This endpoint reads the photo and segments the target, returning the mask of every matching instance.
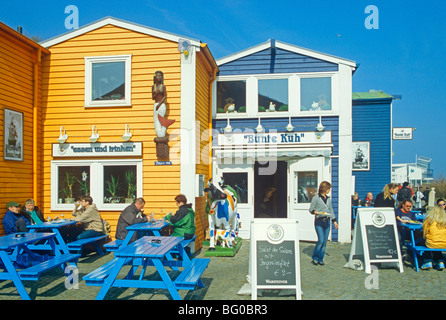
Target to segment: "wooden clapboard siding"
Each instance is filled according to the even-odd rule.
[[[366,141],[370,142],[370,171],[352,171],[355,178],[355,191],[358,192],[361,201],[365,199],[368,192],[372,192],[374,197],[383,190],[384,186],[391,182],[391,151],[392,138],[391,107],[392,97],[363,99],[354,96],[352,108],[352,138],[353,142]],[[368,94],[372,97],[375,94]]]
[[[39,120],[41,116],[40,110],[41,84],[39,54],[48,54],[47,50],[0,22],[0,78],[0,123],[1,127],[0,134],[0,155],[0,235],[4,235],[4,229],[1,222],[6,211],[6,204],[10,201],[16,201],[21,204],[36,194],[36,203],[40,202],[40,190],[33,191],[33,174],[37,174],[37,181],[40,181],[39,157],[41,153],[37,151],[34,155],[33,148],[34,138],[38,147],[41,138],[33,134],[34,107],[38,109],[37,116]],[[23,161],[16,161],[4,160],[4,129],[5,125],[4,112],[5,108],[23,113]],[[33,167],[33,159],[36,155],[37,168],[35,173]],[[35,75],[35,66],[38,70]],[[39,134],[40,127],[36,130]]]
[[[309,72],[338,71],[338,65],[334,63],[278,48],[268,48],[227,63],[219,66],[219,75],[231,75],[254,74],[294,73]]]
[[[43,210],[50,213],[51,201],[51,174],[52,146],[59,134],[59,129],[62,124],[69,136],[69,142],[88,142],[93,123],[97,127],[101,142],[115,142],[121,140],[125,124],[129,124],[133,141],[141,141],[143,145],[143,196],[146,201],[145,213],[154,212],[156,217],[176,209],[173,197],[180,192],[180,165],[175,163],[171,166],[155,166],[156,156],[154,139],[156,135],[153,125],[153,101],[151,97],[151,90],[155,71],[159,70],[163,71],[167,94],[168,118],[177,120],[169,129],[168,134],[179,134],[180,122],[181,76],[181,61],[177,43],[111,25],[107,25],[50,47],[51,55],[43,61],[42,85],[43,111],[45,115],[43,121],[43,146],[42,150],[43,164]],[[131,107],[84,108],[84,95],[85,57],[99,56],[127,55],[132,54],[131,63],[131,95]],[[111,223],[113,237],[120,212],[114,211],[101,211],[101,215]],[[173,141],[168,142],[171,148],[179,143],[180,137],[176,137]],[[57,211],[51,211],[54,216],[61,213]],[[175,151],[178,155],[180,150]]]

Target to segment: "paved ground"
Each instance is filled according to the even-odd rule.
[[[446,270],[440,272],[435,270],[416,272],[411,263],[405,261],[403,274],[395,268],[378,269],[377,277],[378,281],[373,289],[367,289],[366,284],[371,277],[363,271],[354,271],[343,267],[347,261],[350,250],[350,244],[328,243],[325,260],[326,266],[313,266],[310,261],[314,243],[300,242],[302,296],[303,300],[350,300],[354,299],[367,300],[371,299],[378,300],[446,299]],[[246,276],[248,272],[249,240],[244,240],[243,244],[235,257],[212,257],[210,264],[202,276],[205,287],[194,291],[180,291],[182,298],[188,300],[249,300],[250,296],[237,294],[246,282]],[[61,269],[57,268],[42,275],[39,282],[25,281],[25,285],[32,299],[39,300],[93,300],[97,294],[100,288],[87,286],[84,281],[80,281],[78,289],[67,290],[65,286],[65,279]],[[130,300],[170,300],[167,290],[149,290],[112,288],[105,299]],[[113,258],[113,253],[102,256],[91,254],[86,257],[80,259],[79,268],[80,278]],[[11,281],[2,281],[0,285],[0,300],[16,300],[21,299]],[[263,293],[259,300],[294,300],[295,296],[280,296],[278,290],[270,290]],[[199,257],[204,257],[204,249],[195,255]],[[151,272],[147,272],[148,277],[152,277]]]

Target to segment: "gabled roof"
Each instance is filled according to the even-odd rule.
[[[394,97],[380,90],[371,90],[367,92],[353,92],[352,95],[352,100],[392,100]]]
[[[265,42],[260,44],[238,52],[222,58],[218,59],[217,63],[219,66],[261,51],[266,49],[273,48],[278,48],[322,60],[337,64],[343,64],[351,67],[355,70],[357,66],[355,61],[346,59],[323,53],[283,42],[274,39],[270,39]]]
[[[42,50],[42,53],[46,54],[50,54],[48,50],[32,40],[13,29],[5,24],[1,22],[0,23],[0,30],[2,30],[13,37],[35,49]]]
[[[63,34],[44,41],[39,44],[47,48],[81,35],[107,25],[112,25],[137,32],[168,40],[175,42],[178,42],[183,39],[189,41],[191,45],[195,46],[200,47],[200,41],[198,40],[171,33],[142,25],[136,23],[130,22],[112,17],[106,17],[97,21],[86,25],[78,29],[73,30]]]

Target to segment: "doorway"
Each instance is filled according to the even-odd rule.
[[[288,166],[286,161],[270,161],[265,164],[257,162],[254,163],[254,218],[287,218],[288,203],[287,202],[288,193],[287,176]]]

